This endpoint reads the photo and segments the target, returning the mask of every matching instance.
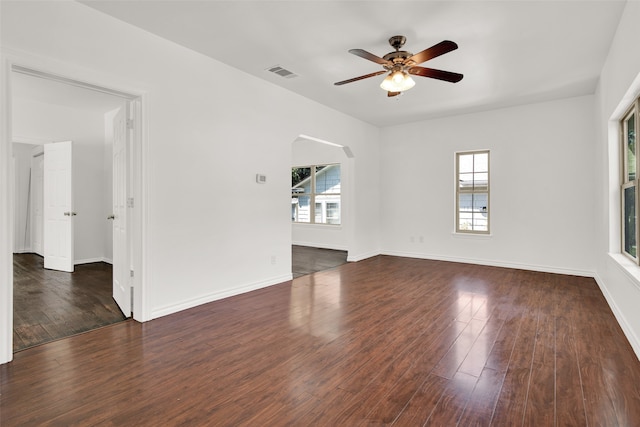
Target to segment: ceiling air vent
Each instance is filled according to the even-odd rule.
[[[277,74],[282,77],[287,78],[294,78],[298,76],[294,73],[277,65],[267,69],[267,71]]]

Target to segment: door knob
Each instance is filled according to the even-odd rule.
[[[109,220],[113,220],[115,219],[115,215],[113,214],[110,215],[106,218]]]
[[[75,212],[64,212],[64,215],[67,216],[75,216],[78,214]]]

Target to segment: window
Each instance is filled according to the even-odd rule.
[[[328,165],[317,165],[292,168],[292,204],[291,211],[292,221],[300,223],[341,225],[341,219],[340,207],[341,201],[341,168],[339,164],[330,164]]]
[[[463,233],[470,233],[489,234],[489,151],[484,151],[464,152],[456,153],[456,232]]]
[[[631,108],[620,122],[620,127],[622,139],[622,163],[623,167],[621,189],[622,217],[622,251],[629,257],[638,262],[637,246],[639,229],[638,224],[637,210],[638,206],[638,170],[636,138],[639,122],[640,100],[636,100],[635,104]]]

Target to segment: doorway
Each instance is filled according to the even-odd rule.
[[[341,145],[314,137],[301,134],[292,143],[291,173],[292,177],[291,185],[292,255],[292,278],[296,278],[316,272],[336,267],[347,262],[350,239],[349,196],[352,194],[350,190],[350,173],[353,167],[353,154],[348,146]]]
[[[63,212],[71,224],[72,268],[73,273],[44,269],[47,252],[39,249],[39,237],[48,233],[39,229],[36,206],[38,186],[32,181],[38,178],[37,169],[26,172],[30,184],[20,183],[18,170],[14,195],[14,273],[13,278],[14,300],[14,350],[38,343],[38,335],[45,342],[122,320],[131,316],[133,280],[129,278],[134,254],[129,224],[126,220],[127,212],[118,212],[118,221],[114,221],[114,193],[125,194],[124,204],[133,199],[135,168],[133,144],[137,143],[131,122],[136,112],[136,97],[99,87],[20,67],[14,66],[11,73],[12,103],[12,126],[14,141],[35,143],[32,158],[36,160],[38,148],[55,141],[70,140],[73,145],[72,168],[74,177],[72,187],[73,208]],[[116,281],[121,289],[126,282],[128,300],[122,310],[114,301]],[[115,167],[113,153],[114,135],[118,131],[124,148],[118,153],[125,158]],[[126,239],[114,246],[115,223]],[[120,125],[120,131],[114,128],[115,118],[123,110],[127,115]],[[49,302],[44,307],[37,303],[44,298]],[[21,150],[14,144],[14,158]],[[22,210],[27,214],[26,218],[18,213]],[[24,298],[34,298],[25,304]],[[116,192],[114,185],[123,187]],[[28,206],[20,209],[25,200]]]

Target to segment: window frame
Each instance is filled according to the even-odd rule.
[[[296,196],[305,196],[309,197],[309,221],[305,222],[295,220],[295,218],[300,216],[296,213],[300,210],[297,205],[295,209],[296,214],[292,219],[292,224],[314,225],[340,227],[342,223],[342,172],[343,168],[341,163],[328,163],[299,166],[292,166],[292,169],[297,169],[310,168],[311,172],[308,178],[310,183],[309,192],[305,192],[295,193]],[[324,169],[331,166],[339,166],[340,186],[340,192],[336,193],[317,193],[316,180],[316,176],[320,171],[316,170],[319,167]],[[327,202],[323,200],[316,201],[317,196],[339,196],[338,210],[340,223],[335,224],[326,222],[328,219],[326,208]],[[321,212],[319,212],[321,222],[316,222],[317,209],[316,204],[321,205]],[[294,196],[293,191],[291,196]]]
[[[620,173],[620,252],[626,257],[637,265],[640,265],[640,257],[637,249],[640,241],[640,234],[638,208],[640,203],[639,198],[640,194],[639,190],[640,186],[640,164],[638,157],[639,152],[638,147],[638,130],[640,123],[640,98],[637,98],[631,105],[619,121],[620,146],[621,150],[620,161],[621,162]],[[634,188],[635,235],[634,236],[635,240],[636,252],[635,256],[626,251],[626,212],[625,208],[626,206],[625,191],[629,188]],[[628,142],[627,122],[633,116],[635,136],[635,174],[634,179],[629,180],[628,159],[628,152],[627,148]]]
[[[454,229],[456,234],[479,235],[490,235],[491,231],[490,223],[491,213],[490,202],[491,196],[490,192],[491,172],[490,149],[481,149],[483,150],[460,151],[455,153],[455,179],[455,222]],[[460,228],[460,194],[486,194],[487,198],[486,215],[487,223],[486,230],[481,230],[473,229],[469,230]],[[475,155],[478,154],[487,154],[487,180],[486,189],[478,190],[473,189],[461,191],[460,186],[460,157],[464,155]],[[475,164],[471,173],[484,173],[475,171]]]

